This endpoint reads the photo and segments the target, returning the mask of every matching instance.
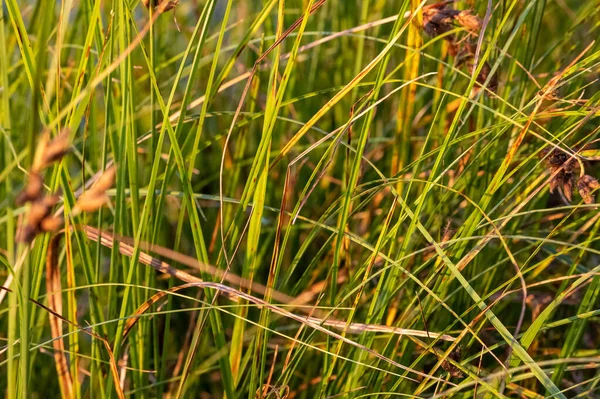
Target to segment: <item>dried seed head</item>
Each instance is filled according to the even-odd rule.
[[[43,201],[44,205],[50,208],[57,204],[60,199],[58,195],[49,195],[45,197],[44,196]]]
[[[69,151],[69,134],[68,129],[63,129],[54,139],[50,140],[50,132],[46,131],[43,133],[38,144],[32,167],[33,171],[38,172],[64,157]]]
[[[104,172],[97,181],[92,187],[93,190],[104,193],[104,192],[112,187],[114,183],[116,174],[116,168],[113,166],[104,171]]]
[[[478,32],[481,30],[482,22],[480,18],[472,13],[472,11],[468,10],[463,10],[454,16],[455,20],[462,26],[466,29],[472,32]]]
[[[159,5],[159,8],[161,12],[165,12],[170,10],[174,8],[178,5],[179,1],[180,0],[162,0]]]
[[[142,0],[142,2],[146,8],[150,8],[150,5],[153,5],[158,12],[165,12],[170,10],[174,8],[179,2],[179,0]]]
[[[25,225],[21,226],[17,233],[17,237],[16,238],[17,242],[30,243],[31,243],[37,234],[38,233],[35,229],[35,228],[27,224],[28,225]]]
[[[545,157],[545,161],[550,170],[552,178],[549,183],[550,192],[553,193],[556,188],[560,188],[565,198],[570,202],[572,199],[573,188],[575,187],[575,179],[577,167],[577,163],[574,157],[558,148],[554,148],[551,150],[545,149],[539,152],[541,157]]]
[[[551,149],[543,149],[540,153],[540,157],[545,159],[547,164],[553,172],[560,168],[567,172],[573,172],[577,164],[573,156],[564,151],[559,148],[555,148]]]
[[[482,67],[476,79],[476,80],[480,85],[484,85],[491,73],[491,68],[489,64],[485,62]],[[491,77],[487,86],[488,89],[496,94],[498,87],[498,83],[497,78],[495,73]],[[471,75],[474,71],[474,64],[471,62],[467,62],[467,70]]]
[[[491,72],[491,68],[489,64],[485,62],[481,71],[477,79],[479,83],[483,85],[487,81],[489,76]],[[494,93],[496,93],[498,89],[498,83],[497,74],[493,74],[489,79],[488,83],[487,88]]]
[[[423,26],[425,33],[431,37],[435,37],[450,31],[453,29],[453,23],[454,17],[460,13],[455,10],[444,7],[439,8],[430,8],[423,11]]]
[[[38,200],[41,197],[43,189],[43,181],[42,177],[39,173],[35,172],[31,172],[29,175],[28,182],[25,188],[16,196],[15,203],[19,206],[23,205],[27,202],[30,202]]]
[[[462,46],[461,50],[457,56],[457,65],[460,66],[464,65],[466,68],[469,74],[473,74],[475,70],[474,60],[477,49],[477,45],[469,40],[461,42]],[[487,89],[496,94],[498,86],[497,72],[490,76],[491,72],[491,67],[488,62],[484,62],[476,79],[476,82],[480,84],[475,86],[475,90],[479,90],[489,78],[489,82],[487,84]]]
[[[592,194],[592,191],[600,187],[600,184],[597,179],[589,175],[586,174],[581,177],[577,183],[577,186],[580,194],[586,204],[590,204],[594,203],[594,198]]]
[[[97,210],[107,203],[109,199],[105,192],[114,184],[116,169],[114,166],[104,172],[93,186],[79,197],[75,206],[72,212],[77,212],[81,211],[92,212]]]
[[[562,187],[563,193],[566,199],[570,202],[572,201],[572,194],[574,186],[575,183],[573,174],[569,174],[568,178],[562,182]]]
[[[555,189],[559,186],[562,180],[563,179],[560,179],[554,178],[550,180],[549,185],[549,191],[550,193],[554,193]]]
[[[57,195],[50,195],[32,202],[27,218],[27,223],[20,228],[17,239],[21,242],[30,243],[38,233],[45,232],[54,231],[60,227],[63,222],[62,218],[51,216],[52,207],[56,204],[59,199]]]
[[[459,378],[465,377],[461,370],[446,359],[444,359],[441,365],[442,368],[449,373],[452,377]],[[458,363],[462,360],[462,351],[460,346],[459,346],[447,356],[448,358]]]
[[[455,41],[454,40],[452,41],[449,40],[447,41],[448,45],[448,52],[451,56],[455,57],[456,56],[460,53],[460,48],[459,44]]]
[[[451,56],[458,56],[458,65],[466,65],[471,75],[475,69],[472,61],[476,52],[476,46],[467,39],[481,31],[482,26],[482,22],[480,18],[470,10],[455,10],[448,6],[454,1],[446,1],[428,6],[423,9],[423,27],[424,31],[428,36],[433,37],[444,34],[444,40],[449,43],[448,52]],[[482,85],[489,80],[487,87],[491,92],[496,93],[498,88],[498,80],[496,74],[491,75],[491,67],[487,62],[482,65],[480,72],[476,78],[477,82]],[[456,23],[461,26],[469,32],[466,38],[458,40],[454,34],[448,34],[454,27]],[[474,90],[481,90],[477,86]]]
[[[445,33],[453,29],[453,24],[455,21],[471,33],[476,33],[480,31],[482,26],[482,20],[470,10],[455,10],[446,6],[446,3],[437,7],[432,7],[428,8],[423,11],[423,24],[425,32],[432,37]]]
[[[550,191],[552,194],[557,187],[561,189],[566,199],[570,202],[572,199],[572,195],[573,189],[575,185],[575,178],[573,173],[562,170],[558,172],[550,182]]]
[[[37,226],[44,218],[48,217],[50,213],[52,208],[58,201],[58,196],[53,195],[51,196],[47,196],[39,200],[32,203],[31,208],[29,212],[28,219],[28,224],[33,226]]]
[[[49,207],[42,201],[37,201],[32,203],[28,216],[28,225],[36,227],[41,221],[44,218],[49,215]]]
[[[99,195],[93,195],[89,191],[81,195],[74,208],[78,210],[88,212],[92,212],[96,211],[106,204],[110,200],[105,194]]]
[[[441,242],[445,242],[449,240],[454,236],[455,232],[452,228],[452,222],[449,220],[448,220],[445,227],[442,238],[441,237]]]
[[[69,151],[69,133],[68,129],[63,129],[54,139],[49,142],[46,148],[44,155],[44,163],[48,165],[57,161],[63,158]]]
[[[27,185],[23,191],[17,196],[16,201],[17,205],[22,205],[27,202],[31,203],[27,217],[27,222],[20,225],[17,235],[17,240],[21,242],[30,243],[38,233],[53,231],[59,228],[63,223],[63,218],[51,216],[52,207],[58,202],[59,197],[56,195],[43,196],[43,180],[41,175],[41,171],[51,164],[61,159],[69,151],[68,131],[64,130],[57,136],[51,140],[49,130],[42,133],[38,143]]]
[[[53,232],[57,230],[63,225],[64,221],[61,217],[54,216],[50,216],[45,218],[40,222],[40,230],[43,232]]]
[[[547,90],[543,89],[539,90],[537,94],[545,100],[554,101],[554,100],[558,100],[561,98],[558,89],[554,88],[549,89],[551,90]]]
[[[50,132],[46,130],[41,134],[37,145],[35,154],[32,166],[32,171],[37,173],[43,169],[44,165],[43,159],[44,157],[44,153],[50,140]]]

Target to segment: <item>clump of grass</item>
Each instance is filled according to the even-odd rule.
[[[594,196],[598,188],[598,81],[600,50],[596,41],[599,1],[430,1],[266,0],[262,2],[149,0],[139,2],[5,1],[0,8],[0,293],[0,389],[6,397],[233,398],[417,397],[422,398],[525,397],[586,398],[598,395],[599,216]]]

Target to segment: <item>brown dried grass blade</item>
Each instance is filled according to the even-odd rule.
[[[136,309],[132,316],[127,321],[124,328],[123,333],[123,341],[124,341],[141,316],[154,304],[166,296],[170,293],[176,291],[167,290],[169,291],[161,291],[157,293],[152,296]]]
[[[197,259],[160,246],[141,243],[139,245],[142,250],[152,252],[170,259],[174,261],[208,274],[234,285],[238,286],[243,289],[249,289],[261,295],[265,295],[267,291],[266,286],[254,282],[231,273],[227,273],[213,266],[199,262]],[[115,239],[118,241],[123,255],[130,256],[132,253],[134,242],[130,237],[117,236],[112,233],[104,231],[101,232],[95,228],[90,226],[84,226],[83,229],[87,236],[94,241],[98,241],[100,236],[101,244],[112,248]],[[148,265],[164,273],[169,274],[185,282],[200,282],[202,280],[185,272],[172,268],[166,263],[159,260],[143,252],[140,256],[140,262]],[[297,298],[292,297],[275,290],[272,297],[277,301],[288,304],[292,303],[299,304],[305,304],[318,293],[312,292],[302,296],[302,302],[298,303]]]
[[[436,339],[453,342],[455,338],[449,335],[419,330],[406,329],[381,325],[354,323],[349,324],[345,321],[328,319],[317,309],[312,308],[300,307],[307,300],[314,297],[319,289],[311,289],[310,291],[293,298],[277,291],[272,292],[273,298],[287,305],[297,306],[300,311],[317,314],[324,317],[300,316],[294,315],[293,319],[300,318],[304,324],[314,327],[326,326],[356,334],[366,332],[374,332],[401,335],[406,335]],[[167,293],[175,292],[181,289],[202,284],[212,284],[190,274],[174,268],[167,263],[156,258],[144,252],[140,252],[139,261],[162,273],[172,276],[189,284],[156,294],[157,298],[152,298],[138,308],[134,314],[136,316],[131,323],[130,329],[141,314]],[[242,298],[246,300],[251,297],[250,301],[261,307],[263,306],[282,316],[286,317],[293,314],[277,306],[223,284],[213,283],[218,285],[217,290],[225,294],[230,300],[237,301]],[[82,229],[88,238],[110,248],[114,245],[114,238],[112,233],[102,231],[90,226],[83,226]],[[224,276],[224,281],[239,283],[242,287],[264,295],[266,287],[254,283],[247,285],[244,279],[227,272]],[[130,257],[133,253],[133,247],[128,243],[132,240],[127,237],[118,237],[120,253]],[[200,265],[194,258],[192,267],[202,267],[204,271],[217,277],[223,277],[222,271],[210,265]],[[179,254],[176,261],[180,262],[186,256]],[[156,246],[151,246],[152,250],[156,250]]]
[[[172,293],[191,287],[195,287],[204,289],[209,288],[216,290],[228,298],[236,300],[242,299],[255,304],[260,308],[267,309],[277,314],[307,326],[366,352],[375,357],[389,364],[422,377],[429,378],[438,381],[447,383],[447,381],[426,374],[414,369],[405,366],[391,359],[386,357],[375,351],[342,335],[327,329],[325,326],[329,326],[348,331],[368,331],[369,326],[361,324],[362,328],[351,324],[349,328],[347,323],[343,321],[338,321],[334,323],[330,320],[324,320],[316,318],[297,315],[270,303],[245,293],[219,283],[202,281],[174,287],[168,290],[155,294],[156,300],[148,301],[144,304],[134,313],[137,317],[134,319],[133,323],[143,312],[149,308],[148,304],[153,303],[165,294]],[[429,333],[429,337],[442,339],[447,338],[454,341],[454,337],[446,337],[433,333]],[[427,332],[419,332],[419,336],[427,336]],[[409,332],[412,330],[401,330],[404,332]],[[409,377],[405,378],[415,381],[417,381]]]

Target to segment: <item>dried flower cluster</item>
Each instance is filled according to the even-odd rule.
[[[429,36],[434,37],[448,32],[454,29],[454,21],[472,33],[477,33],[481,28],[481,20],[469,10],[456,10],[449,7],[447,3],[443,2],[428,7],[423,10],[423,18],[424,30]],[[453,44],[456,40],[455,35],[448,35],[447,40]]]
[[[50,140],[49,132],[44,132],[38,144],[32,165],[29,175],[27,184],[23,190],[17,197],[15,203],[20,206],[26,203],[31,203],[26,224],[20,226],[17,239],[20,242],[30,243],[38,233],[54,231],[62,224],[62,219],[51,215],[52,208],[58,201],[58,196],[54,195],[44,196],[43,189],[44,188],[42,175],[42,171],[53,163],[61,159],[69,151],[68,135],[68,131],[64,130],[54,139]]]
[[[176,7],[179,2],[179,0],[142,0],[142,2],[146,8],[150,8],[151,4],[154,7],[157,12],[166,12]]]
[[[93,186],[79,197],[77,202],[73,209],[73,213],[77,213],[81,211],[89,212],[93,212],[97,210],[107,203],[109,199],[106,192],[114,183],[116,172],[116,167],[111,167],[104,172]]]
[[[589,175],[585,174],[578,180],[577,185],[578,191],[580,195],[583,199],[586,204],[590,204],[594,203],[594,198],[592,195],[592,191],[600,187],[600,184],[597,179]]]
[[[463,378],[464,376],[463,372],[459,368],[455,366],[450,362],[448,360],[444,359],[441,364],[441,367],[446,371],[453,377],[458,378]],[[460,346],[457,346],[455,350],[451,352],[448,356],[450,359],[458,363],[462,360],[462,350]]]
[[[575,157],[577,156],[569,154],[557,148],[551,150],[545,149],[540,152],[541,157],[545,159],[546,164],[550,170],[552,176],[549,183],[551,194],[557,187],[569,203],[572,199],[573,191],[576,185],[580,195],[586,204],[591,204],[595,202],[592,193],[595,189],[599,188],[600,184],[597,179],[587,174],[580,170],[580,164]]]
[[[448,2],[442,2],[429,6],[423,10],[423,26],[425,33],[431,37],[435,37],[439,35],[445,34],[444,39],[449,45],[449,52],[452,56],[456,56],[459,65],[464,65],[470,74],[474,73],[475,65],[474,61],[476,52],[476,45],[473,41],[473,37],[477,36],[481,29],[482,25],[481,19],[470,10],[456,10],[450,7]],[[480,85],[484,85],[491,73],[491,66],[485,61],[476,79]],[[456,24],[463,27],[467,32],[465,37],[457,37],[455,34],[447,34],[455,28]],[[493,92],[497,92],[498,84],[496,75],[492,75],[488,84],[487,88]]]
[[[41,139],[38,144],[26,188],[18,195],[16,201],[17,205],[22,205],[27,202],[33,202],[41,198],[43,187],[43,181],[41,173],[44,169],[53,163],[61,159],[68,151],[69,146],[68,141],[68,131],[65,130],[52,140],[51,140],[48,132],[43,133]]]
[[[51,141],[49,132],[44,132],[39,142],[26,186],[16,199],[16,204],[20,206],[29,203],[30,205],[25,224],[20,225],[17,237],[18,242],[30,243],[40,233],[55,231],[65,224],[62,216],[52,216],[52,209],[59,200],[58,194],[44,195],[44,187],[42,173],[44,169],[63,158],[69,152],[69,132],[64,130]],[[106,203],[107,199],[105,192],[113,184],[115,175],[115,167],[107,170],[90,190],[81,195],[73,209],[73,213],[84,211],[92,212],[98,209]]]

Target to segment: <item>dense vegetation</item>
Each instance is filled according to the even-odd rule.
[[[600,215],[595,200],[600,152],[598,121],[599,0],[461,0],[437,3],[415,0],[184,0],[100,1],[2,0],[0,10],[0,285],[0,388],[7,398],[187,397],[191,398],[448,397],[590,398],[599,396]]]

